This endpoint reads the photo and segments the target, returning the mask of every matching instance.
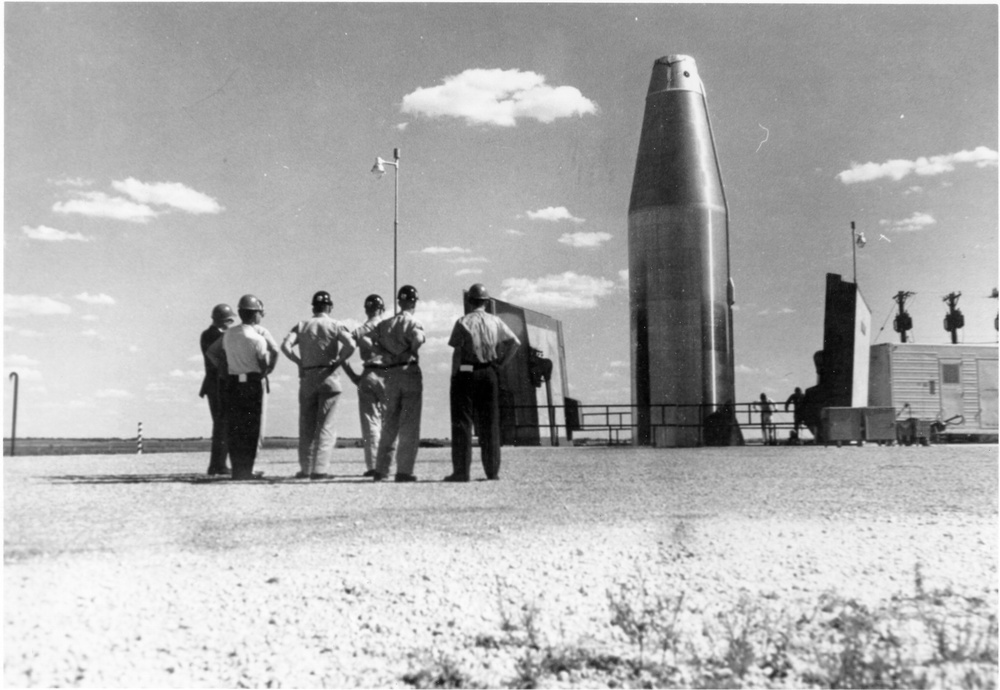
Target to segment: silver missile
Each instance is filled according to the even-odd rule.
[[[704,443],[701,425],[705,417],[725,403],[735,402],[731,305],[733,298],[729,267],[728,210],[702,82],[693,58],[681,54],[659,58],[654,64],[647,97],[631,195],[628,219],[631,336],[632,402],[637,412],[634,442],[639,445],[694,446]]]

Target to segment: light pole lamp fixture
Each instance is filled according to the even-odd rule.
[[[385,174],[385,166],[390,165],[395,169],[394,178],[395,185],[394,202],[393,258],[393,302],[396,303],[398,264],[398,217],[399,195],[399,172],[400,148],[394,148],[392,161],[386,160],[380,157],[376,157],[376,161],[371,171],[375,175],[380,178]],[[398,313],[398,304],[395,310]]]
[[[853,270],[853,277],[855,285],[857,285],[857,274],[856,255],[857,249],[862,248],[867,244],[867,240],[863,232],[857,232],[855,228],[855,222],[851,220],[852,248]]]

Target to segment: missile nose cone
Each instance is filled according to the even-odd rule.
[[[673,90],[692,91],[704,95],[704,87],[697,70],[696,62],[692,57],[685,55],[671,55],[662,57],[655,61],[647,96],[656,93]]]
[[[705,415],[735,401],[732,332],[732,287],[729,277],[728,211],[702,83],[693,58],[685,55],[671,55],[655,60],[646,101],[628,216],[632,396],[637,421],[633,437],[638,445],[689,446],[702,444]]]

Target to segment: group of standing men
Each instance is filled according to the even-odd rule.
[[[422,325],[414,316],[419,295],[414,287],[406,284],[397,292],[398,313],[383,320],[385,305],[380,295],[369,295],[364,302],[367,321],[352,332],[331,316],[333,301],[326,290],[315,293],[312,300],[313,317],[295,324],[279,348],[299,368],[299,479],[322,479],[330,477],[329,466],[336,443],[335,412],[342,389],[338,373],[341,368],[357,387],[366,469],[364,476],[379,482],[387,478],[395,458],[395,482],[415,482],[414,469],[419,443],[423,385],[418,352],[426,340]],[[213,421],[212,447],[208,475],[228,474],[225,455],[230,455],[234,481],[259,478],[252,470],[261,441],[261,421],[268,376],[277,364],[278,345],[260,322],[264,315],[263,303],[253,295],[243,295],[238,306],[239,324],[229,305],[219,304],[212,311],[212,324],[200,337],[206,372],[200,395],[207,398]],[[444,481],[469,482],[472,451],[472,420],[477,421],[484,470],[488,479],[499,479],[500,454],[498,370],[509,364],[521,342],[502,320],[484,310],[490,298],[485,287],[477,283],[467,292],[472,311],[456,321],[448,344],[454,348],[451,385],[452,451],[453,472]],[[360,373],[354,371],[348,361],[357,349],[364,365]]]

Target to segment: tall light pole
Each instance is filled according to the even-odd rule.
[[[395,306],[394,313],[398,313],[398,306],[396,298],[397,292],[397,273],[398,263],[397,259],[398,251],[398,212],[399,190],[399,172],[400,148],[394,148],[393,155],[393,161],[384,160],[380,157],[376,157],[376,162],[371,171],[374,174],[380,178],[386,173],[384,165],[389,165],[393,166],[395,170],[394,175],[395,190],[394,195],[394,220],[393,243],[393,290],[392,301]]]
[[[858,248],[862,248],[866,245],[867,241],[863,232],[857,232],[855,229],[855,222],[851,220],[852,249],[853,265],[853,280],[856,286],[857,284],[856,253]]]

